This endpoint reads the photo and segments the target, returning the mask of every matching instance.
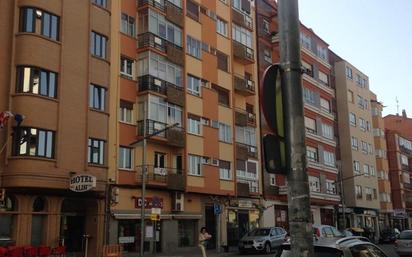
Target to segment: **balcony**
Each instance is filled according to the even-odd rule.
[[[178,147],[180,148],[185,147],[185,132],[183,128],[179,127],[173,127],[154,136],[149,140],[152,140],[169,145],[169,146]],[[157,132],[167,127],[169,124],[148,119],[146,123],[146,134],[152,134]],[[140,120],[137,127],[138,131],[138,136],[141,137],[144,135],[143,131],[144,125],[144,121]]]
[[[139,8],[143,7],[147,5],[153,6],[154,7],[158,9],[163,12],[165,11],[165,0],[138,0],[137,3]]]
[[[310,102],[304,99],[304,106],[305,108],[323,116],[324,117],[329,119],[333,121],[335,121],[336,118],[336,114],[332,112],[328,111],[323,108],[321,108],[320,104],[318,105]]]
[[[185,97],[184,93],[183,88],[172,84],[168,82],[157,78],[150,75],[146,75],[138,77],[138,91],[141,93],[146,91],[150,91],[156,93],[161,94],[167,97],[167,101],[180,106],[184,106],[185,102]]]
[[[260,193],[259,188],[259,180],[250,178],[238,177],[237,178],[238,196],[239,194],[239,185],[241,184],[240,188],[241,187],[242,189],[241,192],[248,192],[249,196],[252,194],[258,194]],[[245,187],[243,190],[244,185],[248,186],[247,187],[247,191]]]
[[[184,19],[183,10],[179,7],[168,1],[165,1],[165,6],[166,18],[170,21],[179,26],[182,27],[184,26]]]
[[[253,21],[251,17],[247,15],[242,13],[234,8],[232,8],[232,22],[236,23],[237,25],[241,26],[250,30],[253,30]]]
[[[332,96],[335,97],[335,90],[329,86],[318,80],[312,77],[314,76],[310,73],[303,73],[302,78],[307,81],[311,83],[311,84],[316,86],[320,89]]]
[[[412,191],[412,184],[408,183],[403,183],[403,186],[405,190],[409,190]]]
[[[237,60],[243,64],[251,64],[255,62],[254,57],[254,50],[238,42],[233,40],[232,43],[234,56]]]
[[[163,52],[166,52],[166,40],[150,32],[144,32],[146,33],[139,34],[138,37],[138,48],[145,48],[149,47],[157,49]]]
[[[255,95],[255,85],[254,81],[251,80],[243,77],[239,75],[234,75],[234,87],[236,92],[242,95],[246,96],[250,96]]]
[[[235,124],[238,126],[243,126],[241,127],[250,126],[256,127],[256,114],[248,112],[244,110],[237,108],[235,110]]]
[[[152,165],[147,165],[146,178],[146,183],[149,187],[166,188],[170,190],[179,191],[185,191],[185,177],[182,170],[174,169],[176,168],[159,167],[155,167]],[[142,182],[142,176],[143,166],[138,166],[136,174],[136,182],[141,185]]]
[[[240,143],[236,143],[236,158],[242,160],[247,160],[250,158],[257,158],[257,147]]]
[[[250,196],[249,185],[250,184],[245,183],[237,182],[237,196],[242,197],[248,197]]]
[[[164,40],[166,49],[167,59],[174,63],[181,66],[184,66],[185,54],[182,48],[168,41]]]
[[[319,192],[311,191],[310,193],[310,197],[316,199],[324,200],[335,201],[340,201],[340,196],[336,194],[332,194]]]
[[[312,139],[316,140],[334,147],[336,147],[337,143],[336,144],[337,140],[336,138],[332,139],[326,137],[319,134],[318,133],[317,131],[307,128],[306,129],[306,137]]]
[[[399,147],[401,151],[409,155],[412,155],[412,150],[411,150],[406,147],[402,145],[399,146]]]

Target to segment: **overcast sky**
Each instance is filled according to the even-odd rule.
[[[412,0],[299,0],[300,20],[308,27],[313,29],[315,33],[328,43],[333,51],[369,76],[370,89],[377,94],[378,100],[383,102],[386,107],[383,114],[395,114],[397,110],[396,97],[399,101],[399,110],[406,109],[408,116],[412,118]]]

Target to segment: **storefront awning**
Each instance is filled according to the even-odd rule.
[[[161,214],[160,217],[162,220],[177,219],[201,219],[203,215],[197,214],[172,214],[168,213],[170,214]],[[113,215],[115,219],[141,219],[141,217],[140,213],[124,212],[112,212],[112,216]],[[150,219],[150,214],[146,213],[145,216],[146,219]]]

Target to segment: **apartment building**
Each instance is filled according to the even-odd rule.
[[[391,193],[391,185],[389,177],[389,165],[387,155],[387,144],[385,134],[385,126],[384,121],[382,116],[382,112],[384,107],[382,103],[377,100],[377,95],[370,91],[371,106],[372,120],[372,126],[374,138],[374,142],[376,163],[376,168],[378,179],[380,207],[379,218],[379,227],[381,230],[387,227],[392,227],[393,225],[392,218],[393,220],[393,207]]]
[[[14,239],[17,245],[46,245],[52,247],[64,244],[71,253],[82,252],[82,243],[88,234],[88,256],[101,256],[103,241],[105,198],[105,190],[107,179],[107,149],[109,112],[107,101],[110,90],[110,5],[104,0],[83,1],[77,0],[47,1],[34,0],[20,1],[0,1],[0,49],[0,112],[10,111],[14,116],[9,117],[8,123],[0,129],[0,188],[5,189],[5,200],[0,202],[0,237]]]
[[[334,100],[335,92],[331,79],[332,67],[329,62],[328,51],[328,45],[310,29],[301,24],[301,56],[304,73],[302,77],[304,108],[306,132],[307,159],[311,202],[312,220],[313,224],[321,224],[336,225],[336,211],[340,198],[336,191],[338,170],[336,163],[337,148],[336,112]],[[258,44],[259,58],[259,76],[261,77],[266,67],[272,63],[279,63],[279,49],[280,51],[277,23],[277,7],[275,1],[257,1]],[[267,208],[264,215],[264,225],[276,225],[288,228],[287,183],[283,175],[271,175],[264,173],[264,190]],[[262,134],[269,133],[262,116]]]
[[[402,115],[389,115],[384,117],[385,131],[387,143],[387,150],[389,165],[389,176],[391,184],[393,209],[393,226],[402,229],[408,229],[412,227],[412,221],[411,217],[412,209],[412,193],[411,178],[412,154],[412,119],[408,118],[405,110],[403,110]]]
[[[222,245],[237,246],[238,239],[251,229],[258,226],[263,205],[260,198],[262,192],[260,162],[259,123],[257,86],[257,66],[255,48],[255,9],[248,0],[222,0],[216,1],[184,0],[124,0],[111,3],[119,12],[113,12],[112,49],[112,82],[116,91],[111,97],[111,106],[119,112],[112,112],[113,124],[110,129],[110,145],[115,147],[110,152],[109,170],[110,192],[110,243],[122,243],[124,250],[131,253],[140,251],[140,208],[145,207],[145,226],[150,229],[153,225],[150,217],[151,207],[161,208],[161,220],[156,228],[157,251],[169,252],[184,248],[197,247],[197,239],[200,228],[204,225],[213,236],[209,244],[210,249],[216,247],[216,239],[220,238]],[[142,171],[147,167],[146,188],[146,203],[141,202]],[[148,138],[146,146],[132,143],[154,133],[158,133]],[[147,240],[144,247],[148,252],[154,245]]]
[[[371,104],[368,77],[352,65],[335,54],[331,52],[331,60],[334,65],[334,72],[338,111],[338,121],[340,148],[340,152],[342,179],[344,190],[344,202],[347,209],[346,221],[345,223],[347,227],[358,227],[362,228],[367,227],[378,234],[378,221],[380,205],[380,201],[378,197],[378,177],[376,171],[376,163],[374,147],[374,137],[372,129],[372,125]]]

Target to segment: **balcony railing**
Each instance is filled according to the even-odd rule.
[[[154,7],[164,12],[165,10],[165,0],[138,0],[138,6],[139,8],[145,6],[145,5],[149,5]]]
[[[235,111],[235,124],[238,126],[256,126],[256,114],[248,112],[245,110],[241,110],[243,109],[236,108]]]
[[[244,64],[250,64],[255,62],[254,57],[254,50],[238,42],[233,40],[233,49],[234,57],[238,59],[237,60]]]
[[[259,193],[259,180],[243,178],[239,178],[238,176],[237,181],[238,185],[240,184],[244,184],[248,185],[249,193],[253,193],[255,194]]]
[[[158,134],[154,137],[151,139],[161,138],[166,139],[161,141],[164,142],[169,145],[177,147],[184,147],[185,145],[185,132],[183,128],[179,127],[174,127],[169,129]],[[153,120],[148,119],[147,121],[146,119],[146,135],[149,135],[159,131],[166,128],[169,124]],[[145,121],[142,120],[138,121],[137,131],[138,135],[139,136],[144,136],[143,130],[144,126],[144,122]]]
[[[142,181],[142,173],[144,169],[143,167],[146,167],[146,181],[147,185],[155,187],[164,187],[170,190],[183,191],[185,190],[185,176],[182,170],[177,169],[173,168],[163,167],[155,167],[152,165],[148,165],[144,166],[140,166],[136,167],[136,182],[140,184]]]
[[[167,101],[174,104],[181,106],[185,106],[185,97],[184,93],[183,88],[175,85],[166,81],[159,79],[150,75],[146,75],[138,77],[138,92],[150,91],[161,94],[167,96]]]
[[[179,7],[168,1],[165,1],[165,6],[166,18],[170,21],[181,27],[183,27],[184,23],[184,19],[183,10]]]
[[[241,160],[246,160],[250,158],[257,158],[258,153],[257,152],[257,147],[236,142],[236,158],[240,159]]]
[[[239,75],[234,75],[234,86],[237,93],[247,96],[250,96],[255,94],[255,85],[254,81],[251,80],[243,77]]]
[[[251,30],[253,29],[253,19],[249,16],[245,14],[242,13],[234,8],[232,8],[232,21],[238,25],[239,25],[248,29]]]
[[[144,32],[146,33],[139,34],[138,37],[138,48],[142,48],[149,47],[155,48],[163,52],[166,52],[166,40],[150,32]]]

